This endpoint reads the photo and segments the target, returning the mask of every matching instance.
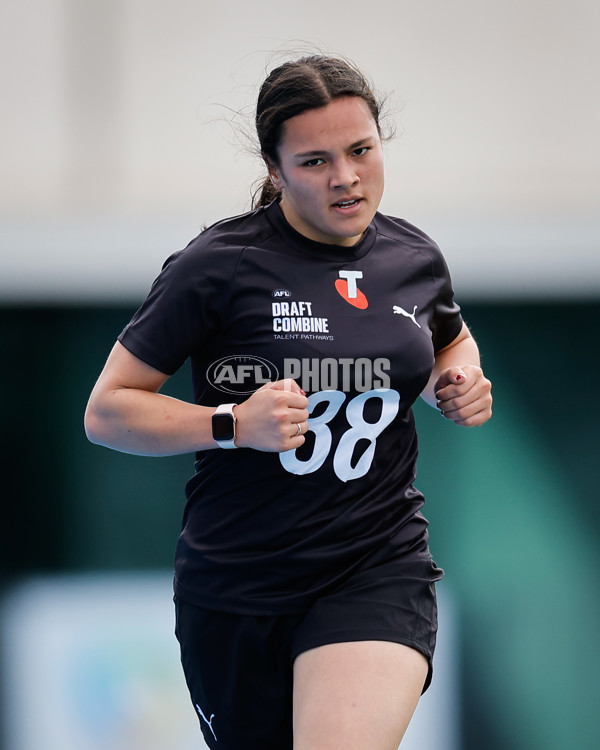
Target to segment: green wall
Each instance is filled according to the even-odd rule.
[[[443,584],[457,599],[460,621],[464,750],[595,750],[600,734],[597,687],[600,670],[600,600],[595,574],[599,556],[600,508],[596,475],[600,456],[595,393],[600,364],[598,349],[600,304],[566,302],[558,304],[465,304],[462,309],[483,351],[485,370],[494,383],[495,409],[493,421],[478,430],[458,429],[420,402],[416,408],[421,438],[418,486],[427,494],[426,513],[431,522],[431,546],[438,563],[447,571]],[[190,456],[156,459],[125,456],[87,443],[81,422],[88,394],[114,340],[133,312],[133,308],[43,307],[0,307],[0,344],[4,365],[0,374],[0,396],[3,497],[0,530],[0,585],[7,587],[30,573],[157,568],[170,568],[184,502],[182,485],[193,468]],[[186,398],[190,395],[186,370],[169,382],[168,392]]]
[[[565,304],[473,307],[464,310],[484,354],[484,367],[494,383],[495,408],[493,421],[477,431],[457,430],[426,409],[418,409],[422,435],[419,484],[427,492],[433,551],[447,571],[446,583],[457,596],[461,614],[464,687],[463,723],[468,750],[563,750],[596,748],[600,734],[597,689],[600,659],[597,637],[600,630],[600,600],[595,574],[599,560],[597,540],[600,529],[599,491],[596,479],[600,442],[593,399],[600,360],[597,346],[600,306]]]

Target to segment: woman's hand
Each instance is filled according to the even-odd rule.
[[[460,367],[452,366],[442,371],[434,385],[434,392],[437,400],[436,405],[444,417],[454,422],[458,425],[467,427],[480,426],[490,419],[492,412],[491,382],[485,377],[481,368],[474,365],[465,365]]]
[[[234,412],[236,419],[236,446],[247,447],[262,451],[282,452],[300,447],[305,441],[304,435],[308,428],[308,400],[304,392],[293,379],[285,379],[266,384],[256,391],[244,402],[236,406]]]

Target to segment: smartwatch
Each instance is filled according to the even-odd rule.
[[[231,403],[229,404],[222,404],[218,406],[212,416],[212,432],[213,438],[221,448],[228,449],[238,448],[234,441],[236,433],[235,426],[237,421],[232,409],[238,404]]]

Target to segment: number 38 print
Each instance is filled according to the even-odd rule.
[[[342,436],[333,453],[333,468],[337,477],[344,482],[362,477],[368,472],[373,460],[378,436],[393,421],[399,410],[400,394],[392,389],[377,389],[361,393],[350,400],[346,405],[345,416],[350,427]],[[316,406],[324,402],[328,405],[319,416],[309,419],[309,432],[314,433],[314,446],[309,458],[302,460],[298,457],[298,451],[288,451],[280,454],[280,460],[284,469],[293,474],[302,475],[316,471],[324,464],[332,449],[333,435],[328,425],[343,407],[347,397],[343,391],[333,390],[314,393],[308,398],[308,410],[311,415]],[[376,422],[368,422],[365,418],[366,404],[374,398],[381,402],[381,413]],[[352,460],[357,443],[361,440],[368,440],[368,445],[354,466]]]

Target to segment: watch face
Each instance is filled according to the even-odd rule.
[[[234,422],[233,417],[229,414],[214,414],[212,417],[212,424],[213,438],[216,440],[233,440],[235,436],[234,429]]]

